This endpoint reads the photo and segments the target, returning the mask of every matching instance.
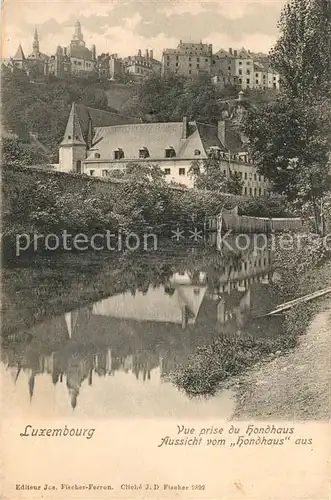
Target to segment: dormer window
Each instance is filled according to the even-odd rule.
[[[148,150],[147,147],[144,147],[139,149],[139,158],[148,158],[150,155]]]
[[[119,148],[114,151],[114,158],[115,160],[119,160],[124,158],[124,150],[123,152],[122,148]]]
[[[171,158],[176,156],[176,154],[174,148],[171,146],[169,146],[169,147],[165,149],[165,157],[167,158]]]
[[[201,153],[202,152],[198,149],[195,149],[194,151],[194,155],[200,155]]]

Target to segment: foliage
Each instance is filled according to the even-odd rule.
[[[290,0],[283,9],[279,22],[280,36],[275,46],[271,52],[271,60],[274,67],[281,75],[281,85],[286,95],[292,98],[306,99],[313,95],[325,95],[330,93],[331,64],[331,4],[329,0]]]
[[[2,123],[6,131],[18,136],[19,140],[24,143],[31,141],[31,134],[37,137],[46,148],[50,149],[55,163],[58,152],[58,145],[62,138],[72,101],[100,109],[107,109],[107,97],[100,83],[77,79],[65,80],[51,79],[47,82],[43,82],[38,84],[21,79],[16,73],[3,72],[2,77]]]
[[[239,173],[230,171],[228,176],[223,172],[221,160],[216,155],[211,152],[207,158],[202,160],[196,160],[192,161],[189,173],[194,180],[194,185],[197,189],[230,193],[233,194],[241,195],[242,191],[243,183]]]
[[[19,165],[27,166],[32,165],[43,164],[48,161],[48,157],[44,150],[36,145],[32,142],[24,144],[16,138],[9,138],[3,137],[1,140],[1,145],[2,161],[3,165],[10,165],[14,166]]]
[[[187,116],[189,120],[196,120],[205,123],[215,124],[220,119],[220,110],[217,100],[229,94],[229,89],[220,89],[214,85],[208,75],[202,75],[198,77],[190,79],[173,75],[161,77],[154,75],[143,82],[136,95],[126,107],[126,112],[133,115],[134,114],[145,120],[158,121],[177,121],[181,120],[183,116]],[[233,89],[230,94],[236,95],[237,91]]]
[[[280,36],[271,54],[274,67],[280,72],[282,92],[274,104],[262,105],[250,109],[245,121],[245,130],[250,142],[250,152],[258,167],[259,172],[267,177],[271,181],[276,192],[287,195],[294,203],[297,210],[309,206],[314,216],[316,228],[320,227],[319,204],[330,188],[331,183],[329,158],[331,113],[330,99],[331,83],[331,5],[329,0],[290,0],[282,12],[279,24]]]

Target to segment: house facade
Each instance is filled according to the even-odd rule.
[[[111,177],[115,171],[122,171],[130,164],[140,165],[151,164],[158,165],[163,171],[168,182],[179,183],[189,188],[194,187],[194,182],[190,175],[190,167],[194,160],[202,161],[207,158],[211,150],[217,155],[225,175],[236,171],[243,180],[243,195],[252,196],[268,196],[269,186],[265,179],[259,174],[245,151],[240,135],[232,129],[227,121],[219,121],[218,126],[203,124],[196,121],[188,121],[185,116],[181,122],[161,123],[142,123],[129,117],[84,107],[73,103],[64,136],[59,149],[59,170],[66,172],[75,172],[104,178]]]

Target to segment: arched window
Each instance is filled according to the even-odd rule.
[[[78,173],[82,173],[82,171],[81,160],[77,160],[76,163],[76,172]]]
[[[194,151],[194,155],[200,155],[201,153],[202,152],[198,149],[195,149]]]

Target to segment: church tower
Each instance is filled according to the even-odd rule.
[[[37,55],[38,55],[40,51],[39,48],[39,39],[37,29],[35,29],[33,45],[33,53]]]
[[[73,102],[68,120],[64,136],[59,148],[59,157],[60,171],[65,172],[70,172],[83,173],[83,163],[86,158],[87,146],[83,136],[79,119],[78,106]]]
[[[75,26],[75,31],[72,39],[71,44],[76,46],[85,47],[85,44],[83,36],[81,29],[81,24],[79,20],[77,20]]]

